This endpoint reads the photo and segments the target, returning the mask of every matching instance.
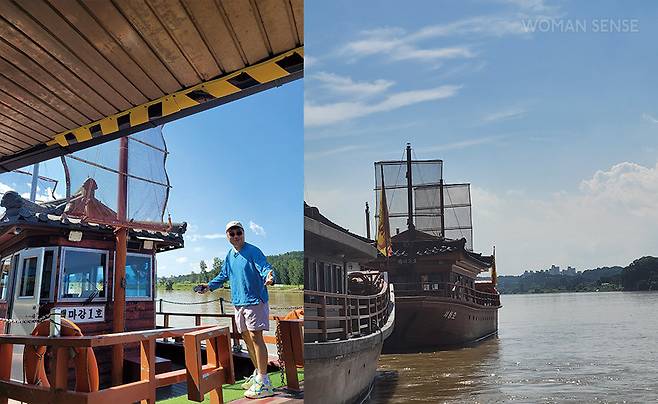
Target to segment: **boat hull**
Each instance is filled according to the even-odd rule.
[[[390,337],[386,339],[383,349],[383,353],[390,353],[416,351],[441,348],[452,348],[467,345],[497,334],[498,325],[498,310],[501,306],[481,306],[449,298],[422,296],[396,296],[396,314],[394,330]]]

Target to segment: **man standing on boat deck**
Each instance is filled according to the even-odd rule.
[[[261,398],[274,395],[273,388],[267,374],[268,353],[263,337],[263,330],[269,330],[269,311],[267,285],[274,284],[274,274],[273,269],[260,249],[244,241],[244,229],[240,221],[231,221],[226,226],[226,236],[233,248],[229,251],[218,275],[207,284],[203,284],[197,288],[199,293],[205,293],[220,288],[226,280],[230,281],[231,296],[234,307],[237,330],[242,335],[255,368],[254,373],[241,385],[246,390],[245,397],[252,398]]]

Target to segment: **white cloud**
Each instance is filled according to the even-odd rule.
[[[249,222],[249,227],[252,231],[254,233],[257,235],[262,236],[266,236],[266,234],[265,229],[261,226],[252,221]]]
[[[315,104],[311,102],[306,103],[304,109],[304,118],[305,126],[310,127],[328,125],[380,112],[385,112],[422,102],[442,99],[451,97],[456,95],[461,86],[451,85],[445,85],[440,87],[423,90],[419,90],[400,92],[389,95],[384,100],[377,102],[350,101],[322,104]]]
[[[658,254],[658,212],[655,208],[655,202],[658,198],[658,164],[654,167],[645,167],[631,162],[623,162],[604,170],[597,171],[592,177],[581,181],[579,190],[567,192],[561,191],[541,198],[522,192],[495,192],[473,187],[472,192],[475,241],[475,249],[479,251],[489,251],[494,243],[497,247],[497,257],[500,274],[517,274],[527,270],[545,269],[552,264],[563,266],[571,265],[581,270],[602,266],[625,265],[642,256]]]
[[[438,146],[432,147],[427,147],[422,149],[424,153],[444,151],[449,150],[462,149],[474,146],[478,146],[484,144],[490,144],[502,139],[508,136],[489,136],[486,137],[471,139],[455,142],[442,144]]]
[[[652,123],[658,124],[658,119],[647,113],[643,113],[642,116],[642,118]]]
[[[349,77],[345,77],[326,72],[319,72],[319,73],[312,75],[311,78],[319,81],[324,89],[332,93],[356,97],[365,97],[370,96],[384,92],[395,83],[394,82],[386,80],[379,79],[372,82],[355,82]]]
[[[543,0],[499,0],[500,2],[510,4],[518,7],[523,10],[526,10],[536,12],[541,12],[552,11],[556,9],[556,6],[547,6]]]
[[[5,184],[1,182],[0,183],[0,194],[3,194],[9,191],[11,191],[15,189],[9,185]]]
[[[349,42],[341,47],[338,52],[341,56],[350,58],[354,60],[367,56],[378,55],[385,55],[396,61],[415,60],[424,62],[460,58],[470,58],[475,56],[475,54],[468,45],[433,48],[422,48],[413,42],[425,38],[415,36],[415,34],[407,35],[405,31],[399,28],[383,28],[366,31],[361,31],[359,39]]]
[[[224,233],[199,234],[192,232],[193,233],[188,232],[185,236],[186,240],[191,242],[195,242],[199,240],[205,239],[210,240],[218,239],[226,237]]]
[[[350,145],[342,146],[331,149],[326,149],[321,151],[313,152],[306,152],[305,150],[304,157],[305,160],[314,160],[319,158],[337,154],[341,154],[349,152],[361,150],[373,147],[369,144],[367,145]]]
[[[487,114],[481,119],[485,123],[490,123],[507,120],[518,118],[524,116],[527,112],[525,108],[516,107],[513,107]]]
[[[180,264],[188,262],[188,257],[184,256],[180,257],[177,257],[175,260],[175,262]]]
[[[313,66],[317,66],[320,62],[319,58],[311,56],[312,55],[305,54],[304,57],[304,68],[307,69],[312,67]]]

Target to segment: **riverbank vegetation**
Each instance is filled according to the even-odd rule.
[[[302,289],[303,281],[303,251],[291,251],[283,254],[267,256],[267,260],[275,269],[277,284],[275,290],[281,291]],[[198,271],[193,271],[188,274],[158,278],[157,287],[169,290],[186,290],[200,283],[206,283],[218,275],[223,263],[222,258],[214,257],[210,265],[204,261],[200,261]]]
[[[645,256],[634,261],[626,267],[615,266],[598,268],[572,274],[551,274],[547,272],[532,272],[517,276],[498,276],[498,290],[503,294],[537,293],[576,292],[625,291],[658,290],[658,257]]]

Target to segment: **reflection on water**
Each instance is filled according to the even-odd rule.
[[[472,347],[433,353],[395,355],[382,355],[371,402],[378,403],[436,402],[469,403],[521,402],[526,403],[563,402],[628,402],[633,403],[656,402],[658,398],[658,325],[656,313],[658,309],[658,292],[610,292],[537,295],[506,295],[502,297],[504,307],[500,311],[499,336]]]

